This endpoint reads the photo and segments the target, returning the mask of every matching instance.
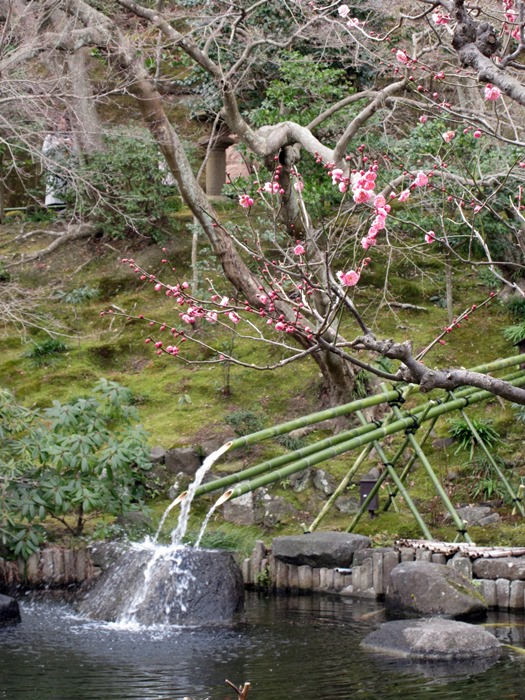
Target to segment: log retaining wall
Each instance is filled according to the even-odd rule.
[[[49,547],[32,554],[27,560],[19,559],[15,561],[11,561],[0,558],[0,592],[4,591],[9,594],[21,589],[61,588],[78,585],[95,575],[97,570],[93,563],[90,552],[86,549],[77,549],[73,550],[55,547]]]

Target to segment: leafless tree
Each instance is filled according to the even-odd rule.
[[[360,202],[347,198],[327,236],[309,214],[299,187],[295,188],[302,161],[311,156],[350,192],[353,173],[367,170],[366,154],[355,145],[380,117],[385,135],[406,134],[417,124],[417,116],[438,115],[447,123],[446,143],[464,128],[500,144],[521,148],[524,144],[522,107],[525,103],[525,92],[520,80],[523,39],[523,2],[478,2],[472,9],[461,0],[397,2],[388,7],[373,0],[343,4],[251,2],[208,2],[186,8],[184,3],[140,3],[130,0],[105,3],[81,0],[29,3],[18,0],[0,0],[5,37],[13,37],[13,48],[0,62],[2,73],[43,56],[65,56],[62,66],[73,66],[87,47],[101,52],[119,83],[117,89],[132,94],[178,185],[179,191],[203,230],[239,305],[259,314],[267,312],[262,298],[274,291],[272,317],[281,320],[298,349],[280,340],[290,359],[310,355],[324,376],[329,402],[345,401],[353,392],[356,368],[364,368],[384,378],[414,382],[426,390],[438,387],[449,389],[465,384],[475,385],[524,404],[525,391],[502,381],[460,369],[430,370],[413,351],[410,339],[398,342],[376,338],[331,266],[344,252],[345,220],[354,237],[360,234],[353,215]],[[188,69],[198,68],[201,87],[210,87],[208,105],[211,117],[221,119],[252,155],[268,167],[279,166],[279,194],[275,224],[289,240],[269,277],[260,276],[248,262],[261,253],[243,245],[217,214],[194,174],[177,127],[167,116],[164,97],[175,81],[163,74],[158,58],[164,53],[174,59],[183,56]],[[514,293],[522,293],[518,272],[523,268],[523,253],[521,201],[510,201],[508,217],[499,212],[495,197],[510,181],[516,190],[523,178],[518,159],[487,175],[480,166],[461,174],[449,171],[442,155],[435,156],[434,191],[453,192],[454,217],[486,254],[483,261]],[[356,78],[348,95],[323,107],[309,125],[294,117],[293,104],[283,105],[286,119],[256,127],[247,115],[247,105],[262,77],[272,76],[287,49],[298,48],[367,78]],[[507,230],[514,254],[503,260],[496,258],[475,218],[465,212],[465,202],[490,212]],[[380,196],[398,198],[400,187],[417,187],[418,169],[399,167],[395,175],[387,152],[380,158],[384,173]],[[289,250],[299,241],[308,259],[308,299],[300,298],[301,313],[309,322],[297,323],[297,290],[278,283],[277,279],[303,280],[304,268],[294,266]],[[443,230],[439,243],[453,256],[464,255],[464,264],[479,263],[469,254],[459,253],[446,231],[445,221],[453,215],[444,210],[437,222]],[[392,375],[370,363],[375,353],[400,362],[400,369]],[[338,134],[322,130],[333,115],[342,115]],[[367,262],[362,253],[354,252],[354,268],[360,271]],[[84,98],[91,96],[88,84],[81,90]],[[484,97],[485,86],[492,91],[487,101]],[[350,320],[341,325],[341,313]]]

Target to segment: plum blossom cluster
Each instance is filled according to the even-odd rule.
[[[369,228],[366,236],[362,239],[361,244],[364,250],[368,250],[372,246],[376,245],[376,240],[378,233],[386,228],[386,219],[391,210],[390,205],[386,203],[385,197],[382,194],[375,196],[374,201],[375,216],[370,227]]]
[[[338,8],[338,13],[340,17],[344,19],[348,18],[350,12],[350,8],[345,4],[341,4]],[[346,25],[350,28],[359,26],[360,22],[358,18],[349,18]]]
[[[501,95],[501,91],[498,87],[494,86],[489,82],[485,87],[484,94],[486,101],[495,101],[499,99]]]
[[[444,13],[440,10],[438,10],[432,14],[432,21],[437,25],[446,25],[450,23],[451,19],[450,15]]]
[[[515,8],[514,0],[503,0],[503,5],[505,16],[505,22],[503,26],[503,31],[508,34],[509,34],[517,41],[521,41],[521,29],[518,22],[518,12]]]
[[[151,283],[155,291],[171,299],[179,309],[180,324],[176,326],[148,318],[141,314],[134,317],[112,310],[103,311],[100,315],[116,315],[127,316],[128,320],[143,320],[155,334],[165,332],[171,336],[170,341],[166,342],[148,335],[144,343],[153,345],[157,355],[166,354],[176,356],[180,354],[180,345],[190,339],[203,345],[192,333],[188,337],[185,327],[194,328],[200,320],[213,324],[219,322],[230,322],[234,327],[241,322],[241,312],[255,315],[266,320],[267,325],[277,331],[290,334],[300,332],[309,339],[313,339],[313,331],[304,321],[304,312],[308,309],[307,297],[315,292],[305,276],[300,282],[293,282],[283,273],[278,281],[269,276],[267,288],[260,286],[255,308],[247,301],[242,301],[218,294],[211,288],[208,302],[201,302],[192,297],[189,283],[185,281],[172,285],[164,283],[155,275],[149,273],[131,258],[122,258],[121,263],[129,266],[142,281]],[[287,317],[278,311],[276,306],[281,297],[279,292],[281,284],[288,285],[291,283],[295,289],[296,300],[291,304],[294,308],[291,316]],[[293,249],[296,255],[301,256],[305,254],[305,247],[298,241]],[[267,263],[261,273],[268,276],[270,272],[269,267]],[[163,264],[169,265],[168,260],[162,259]],[[272,284],[278,285],[275,289],[271,288]]]

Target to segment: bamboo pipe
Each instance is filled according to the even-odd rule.
[[[296,472],[325,460],[387,436],[414,426],[418,419],[414,414],[403,418],[399,419],[387,426],[377,428],[367,433],[344,442],[338,446],[320,450],[308,458],[300,459],[286,467],[264,474],[257,479],[249,480],[227,491],[221,498],[221,502],[237,497],[262,486],[287,477]],[[427,411],[425,421],[433,418],[463,407],[471,403],[475,403],[493,396],[491,392],[481,390],[463,398],[457,398],[447,403],[434,406]],[[515,386],[525,385],[525,375],[511,382]]]
[[[432,536],[416,506],[412,500],[409,494],[394,468],[394,464],[389,461],[381,445],[378,441],[374,441],[373,445],[377,452],[388,474],[394,483],[398,491],[400,492],[413,516],[418,524],[425,539],[432,539]],[[357,416],[362,423],[366,423],[366,419],[361,412],[357,412]],[[393,407],[395,417],[397,417],[395,407]],[[422,420],[425,419],[423,415]],[[400,413],[399,409],[396,410]]]
[[[393,400],[399,395],[397,391],[392,390],[387,392],[362,399],[314,413],[244,436],[235,439],[231,441],[230,450],[249,445],[260,441],[278,436],[306,426],[352,413],[357,410],[370,407]]]
[[[239,483],[277,467],[283,466],[299,458],[306,457],[326,448],[372,431],[376,428],[373,423],[343,432],[289,453],[271,459],[238,472],[230,474],[197,487],[194,497],[196,497]],[[473,394],[476,390],[473,386],[457,392],[456,398],[460,399]],[[430,402],[414,408],[413,414],[418,414],[425,411],[434,402]],[[399,398],[399,393],[396,391],[383,393],[377,396],[388,397],[390,401]],[[185,499],[188,492],[184,491],[177,497],[176,502],[180,502]],[[348,407],[353,406],[354,411],[360,410],[354,407],[362,401],[358,401],[345,405]],[[518,376],[522,376],[522,371],[509,375],[509,379]],[[259,431],[247,437],[251,437],[267,431]],[[285,423],[278,427],[289,425]]]
[[[229,449],[231,450],[284,434],[298,428],[313,424],[351,413],[357,410],[370,407],[396,399],[398,395],[398,391],[391,391],[362,399],[318,412],[290,421],[232,440]],[[492,372],[525,362],[525,353],[514,357],[500,359],[473,368],[469,371],[480,373]],[[419,387],[415,385],[409,385],[411,391],[419,391]]]

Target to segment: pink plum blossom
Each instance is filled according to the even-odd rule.
[[[360,22],[359,19],[354,17],[348,20],[347,25],[350,29],[351,28],[359,26]]]
[[[350,270],[346,272],[340,271],[336,273],[336,274],[340,282],[343,286],[349,286],[347,287],[355,286],[359,280],[360,274],[354,270]]]
[[[331,171],[332,180],[332,184],[336,184],[344,179],[344,171],[341,169],[336,168]]]
[[[205,316],[206,320],[210,323],[214,323],[217,322],[218,317],[217,312],[213,311],[208,311]]]
[[[225,296],[220,300],[219,304],[221,307],[225,307],[229,305],[229,298]]]
[[[265,192],[272,194],[277,194],[281,190],[280,186],[278,182],[274,181],[275,182],[265,182],[262,188]]]
[[[438,9],[438,11],[432,14],[432,18],[433,22],[437,25],[444,25],[449,24],[451,20],[450,15],[446,14],[444,14],[440,11]]]
[[[427,185],[428,183],[428,176],[424,173],[421,170],[416,176],[414,183],[417,187],[422,187]]]
[[[408,64],[410,60],[405,51],[399,50],[397,50],[396,55],[396,59],[400,62],[404,64]]]
[[[430,230],[425,235],[425,239],[426,243],[430,244],[434,242],[436,240],[435,233],[434,231]]]
[[[482,132],[479,130],[477,130],[473,132],[473,137],[477,139],[478,139],[482,136]]]
[[[427,122],[428,118],[428,116],[426,115],[422,115],[419,117],[419,121],[421,124],[425,124]]]
[[[254,200],[248,195],[247,194],[243,194],[239,196],[239,203],[241,207],[245,208],[249,208],[254,205]]]
[[[347,4],[343,4],[338,7],[338,13],[342,18],[346,18],[348,16],[350,9]]]
[[[499,88],[489,83],[485,87],[484,95],[486,100],[491,101],[495,101],[499,99],[501,95],[501,92]]]
[[[280,321],[278,321],[274,326],[277,331],[282,331],[286,330],[286,325],[284,322]]]
[[[239,315],[235,312],[234,311],[230,311],[228,314],[228,318],[234,323],[236,324],[239,323],[240,319]]]
[[[302,244],[298,243],[294,248],[294,254],[298,256],[300,256],[304,254],[305,253],[305,249]]]
[[[403,202],[407,201],[410,196],[410,191],[409,189],[405,189],[399,194],[398,198],[399,202]]]
[[[368,202],[371,197],[371,192],[364,189],[359,189],[354,190],[354,193],[353,198],[356,203],[363,203]]]
[[[448,143],[452,141],[454,138],[456,134],[454,131],[449,130],[449,131],[444,132],[442,135],[443,140]]]
[[[304,188],[304,182],[301,180],[297,180],[294,184],[294,189],[298,192],[302,192]]]

